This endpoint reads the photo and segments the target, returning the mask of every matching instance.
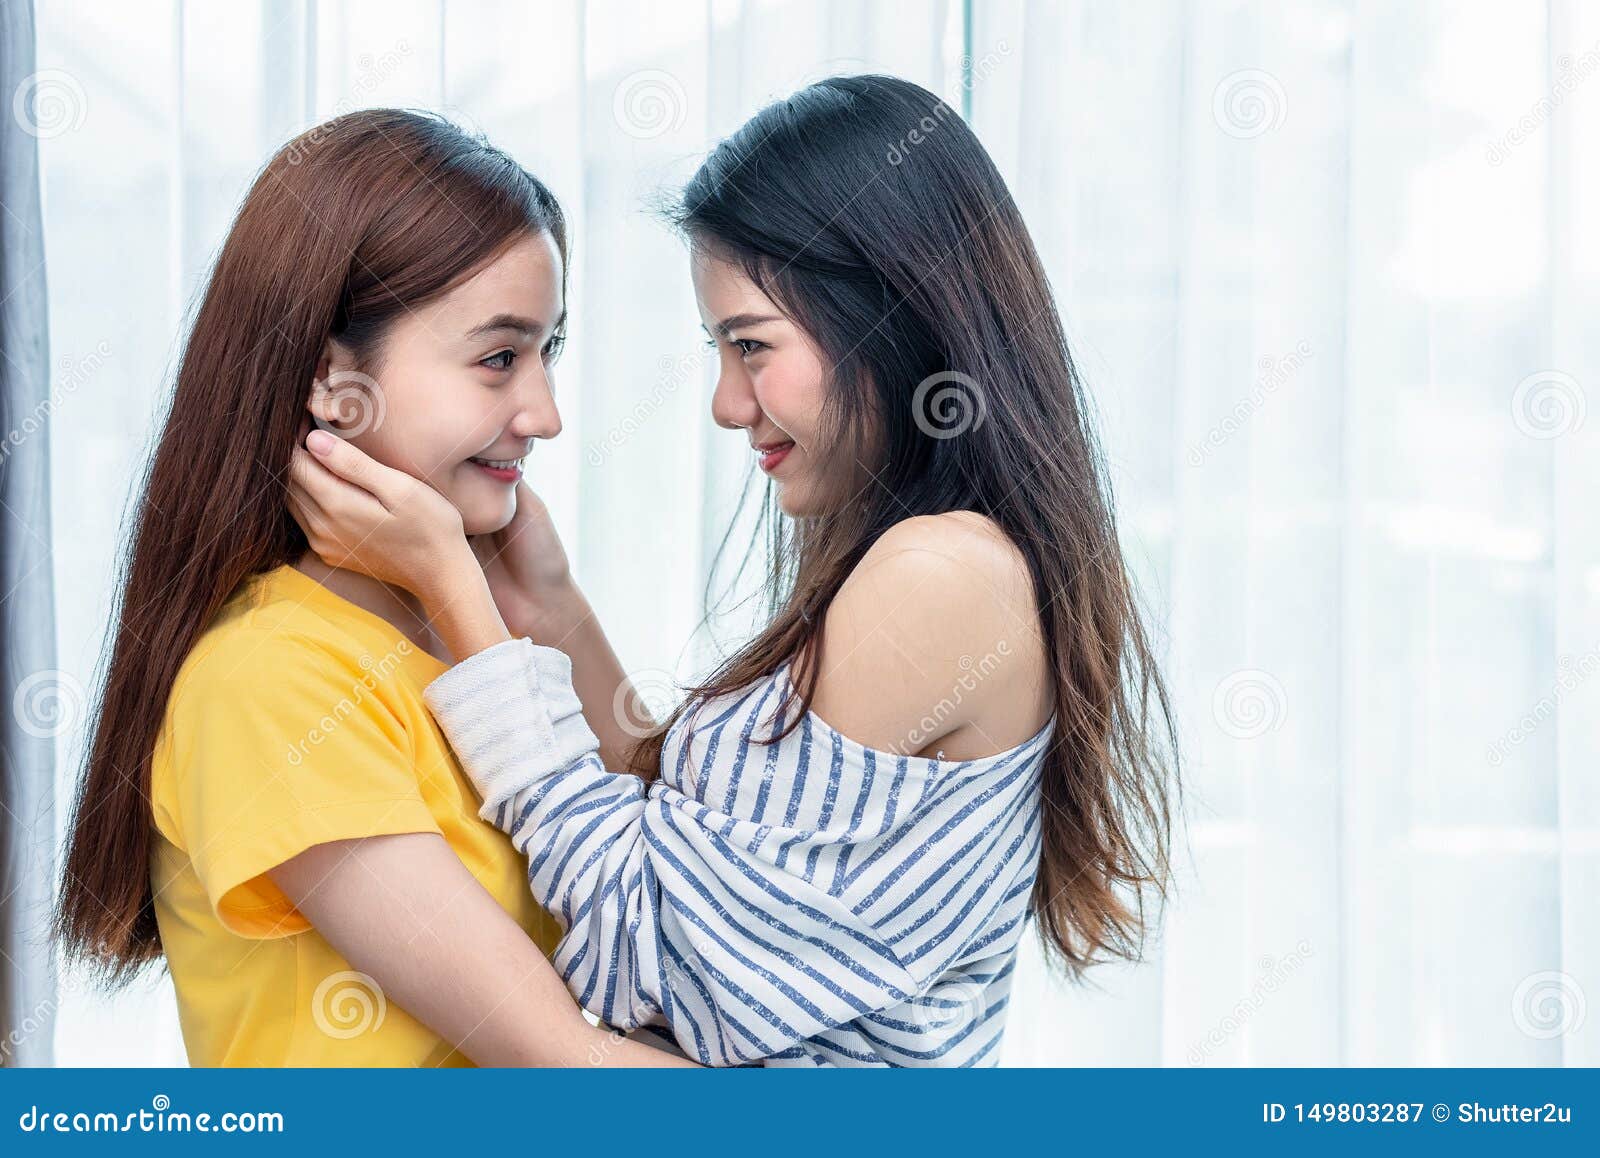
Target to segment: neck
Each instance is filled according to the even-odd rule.
[[[312,552],[308,551],[293,564],[296,568],[339,596],[385,620],[423,650],[437,655],[442,649],[419,600],[409,592],[365,574],[328,565]]]

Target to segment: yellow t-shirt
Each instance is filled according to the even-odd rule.
[[[358,973],[306,920],[264,873],[317,843],[382,834],[439,832],[484,887],[549,955],[561,931],[529,894],[525,863],[504,834],[477,817],[479,801],[425,705],[421,693],[446,667],[379,617],[343,599],[290,565],[243,583],[185,659],[173,689],[153,757],[152,798],[157,838],[150,865],[159,931],[178,999],[181,1027],[192,1066],[465,1066],[470,1061],[384,996],[374,980]]]

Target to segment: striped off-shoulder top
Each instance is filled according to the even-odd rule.
[[[1038,774],[1054,722],[1015,749],[961,762],[891,754],[852,741],[809,712],[777,742],[774,713],[792,690],[787,667],[735,695],[703,702],[680,718],[666,738],[659,779],[605,770],[571,682],[570,660],[557,650],[514,638],[469,658],[429,684],[424,697],[484,799],[481,815],[507,832],[527,860],[531,891],[566,930],[553,962],[581,1005],[616,1029],[657,1032],[706,1065],[994,1065],[1040,850]]]

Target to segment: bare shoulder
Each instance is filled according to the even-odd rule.
[[[971,511],[956,511],[943,514],[913,517],[896,524],[877,539],[852,575],[852,581],[888,564],[903,574],[923,570],[940,573],[950,583],[972,583],[988,587],[991,598],[1003,598],[1022,594],[1032,608],[1032,586],[1024,555],[999,526],[987,517]]]
[[[948,758],[969,758],[1003,750],[1031,737],[1048,717],[1050,686],[1033,585],[1026,559],[1000,528],[984,516],[964,511],[906,519],[880,536],[852,572],[827,612],[814,710],[836,728],[867,746],[914,751],[946,750]]]

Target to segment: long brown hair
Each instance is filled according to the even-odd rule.
[[[1042,769],[1042,852],[1030,908],[1047,953],[1073,977],[1100,959],[1139,956],[1149,926],[1146,901],[1166,897],[1173,880],[1168,845],[1180,790],[1176,733],[1168,699],[1121,551],[1104,461],[1043,267],[1005,182],[962,118],[930,92],[895,77],[857,76],[826,79],[766,108],[715,149],[689,183],[672,214],[693,245],[737,264],[817,343],[831,369],[824,416],[835,456],[824,471],[840,490],[824,515],[791,520],[778,515],[768,486],[758,524],[769,533],[771,623],[718,668],[633,755],[638,767],[656,764],[667,728],[706,699],[749,686],[792,661],[795,685],[774,713],[777,736],[798,725],[816,689],[825,611],[877,537],[907,517],[966,510],[985,514],[1003,530],[1029,565],[1054,692],[1056,723]]]
[[[67,953],[120,984],[161,953],[149,872],[152,845],[151,760],[177,673],[200,634],[243,580],[299,558],[308,547],[286,504],[285,477],[325,342],[336,337],[359,365],[374,366],[389,326],[398,316],[452,288],[528,232],[550,232],[566,264],[567,240],[562,211],[549,191],[510,157],[436,115],[379,108],[350,113],[311,129],[281,149],[256,177],[216,262],[185,345],[164,427],[151,459],[126,546],[112,638],[72,827],[55,927]]]

